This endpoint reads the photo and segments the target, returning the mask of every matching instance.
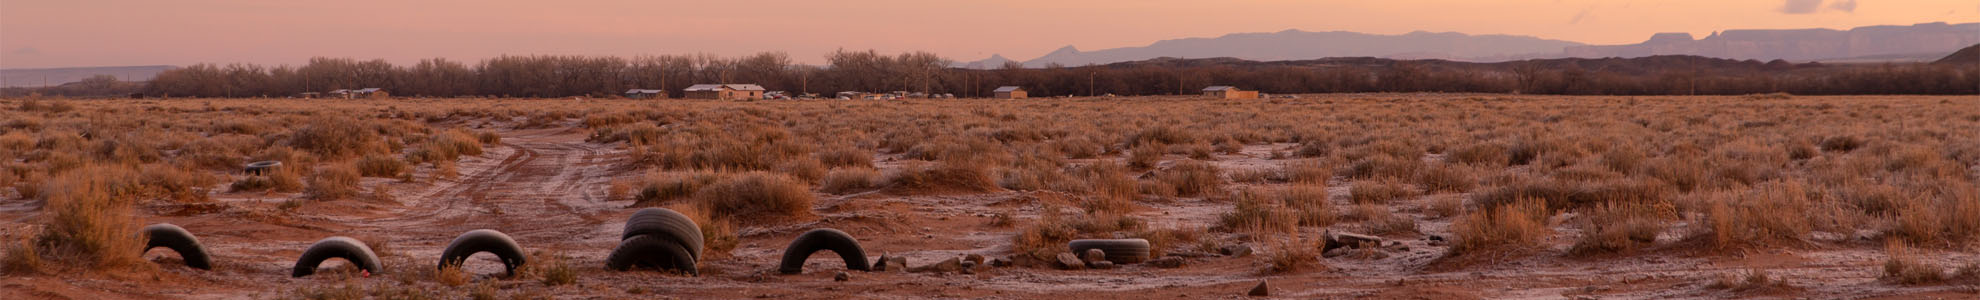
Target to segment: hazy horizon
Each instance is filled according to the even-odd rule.
[[[1369,3],[1350,1],[1238,1],[1222,3],[1164,0],[1127,2],[1093,1],[751,1],[747,3],[663,2],[609,0],[564,2],[551,5],[521,1],[441,1],[410,3],[368,0],[322,3],[199,0],[168,3],[118,0],[40,1],[0,0],[0,68],[30,68],[241,63],[301,65],[310,56],[381,58],[399,65],[437,56],[469,62],[505,54],[633,55],[707,53],[730,56],[772,51],[788,53],[795,62],[817,64],[832,50],[929,51],[956,61],[971,61],[997,54],[1016,60],[1031,59],[1069,44],[1084,51],[1145,45],[1161,40],[1289,30],[1402,34],[1415,31],[1519,35],[1603,45],[1637,43],[1658,32],[1687,32],[1699,37],[1724,29],[1849,28],[1861,26],[1980,22],[1980,5],[1964,1],[1930,0],[1901,3],[1822,0],[1710,1],[1695,0],[1661,1],[1518,0],[1496,3],[1444,0],[1416,0]]]

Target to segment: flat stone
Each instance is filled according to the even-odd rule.
[[[1261,279],[1256,286],[1250,289],[1247,293],[1248,296],[1261,297],[1266,297],[1270,296],[1269,288],[1266,280]]]
[[[1229,245],[1218,249],[1219,253],[1225,256],[1238,257],[1244,257],[1252,254],[1254,251],[1250,246],[1242,245]]]
[[[964,256],[964,260],[967,261],[973,262],[978,265],[984,265],[986,262],[986,257],[982,255],[971,253],[973,254],[968,254]]]
[[[834,276],[834,280],[842,282],[851,280],[851,276],[849,273],[841,271],[843,272],[837,272]]]
[[[1056,266],[1065,270],[1080,270],[1085,268],[1085,264],[1075,255],[1071,253],[1061,253],[1056,256]]]
[[[963,270],[963,263],[961,259],[952,257],[953,258],[946,259],[927,265],[911,268],[907,271],[914,273],[920,273],[931,272],[938,273],[957,272]]]
[[[1097,262],[1108,261],[1106,258],[1106,254],[1103,250],[1099,249],[1088,249],[1083,253],[1082,258],[1084,262],[1090,265]]]
[[[1094,262],[1090,264],[1090,268],[1097,269],[1103,270],[1108,269],[1112,269],[1116,266],[1112,261],[1107,261],[1101,260],[1103,261]]]

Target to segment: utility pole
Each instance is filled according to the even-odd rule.
[[[1095,84],[1094,77],[1097,72],[1089,71],[1089,97],[1093,97],[1096,96],[1095,89]]]

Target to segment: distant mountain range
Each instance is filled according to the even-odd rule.
[[[1940,22],[1901,26],[1870,26],[1851,29],[1728,30],[1697,40],[1687,33],[1660,33],[1643,43],[1627,45],[1593,45],[1527,36],[1416,32],[1399,35],[1381,35],[1339,31],[1313,32],[1290,30],[1273,33],[1241,33],[1212,38],[1190,38],[1159,41],[1147,46],[1084,51],[1068,46],[1034,59],[1022,61],[1023,66],[1035,68],[1051,65],[1076,66],[1167,58],[1204,58],[1225,57],[1258,61],[1306,60],[1333,57],[1375,57],[1397,59],[1438,59],[1478,62],[1577,57],[1586,58],[1619,57],[1626,58],[1659,55],[1688,55],[1732,59],[1811,61],[1931,61],[1966,46],[1980,43],[1980,23],[1949,24]],[[984,60],[955,63],[954,67],[987,69],[1002,67],[1008,59],[998,54]]]
[[[81,67],[67,68],[0,69],[0,83],[0,87],[27,87],[58,86],[65,83],[76,82],[89,77],[99,75],[108,75],[117,77],[121,80],[134,81],[149,81],[158,73],[174,67],[163,65],[148,66]]]
[[[1471,35],[1460,33],[1435,33],[1418,31],[1400,35],[1380,35],[1341,31],[1313,32],[1288,30],[1272,33],[1241,33],[1212,38],[1189,38],[1159,41],[1148,46],[1109,49],[1083,52],[1069,45],[1041,57],[1021,62],[1027,67],[1042,67],[1053,64],[1073,66],[1144,60],[1165,57],[1190,58],[1230,57],[1257,61],[1302,60],[1330,57],[1378,57],[1424,59],[1483,60],[1541,56],[1560,52],[1564,47],[1584,45],[1576,42],[1543,39],[1527,36],[1499,35]],[[1006,59],[998,54],[989,59],[957,64],[958,67],[1001,67]]]
[[[1949,24],[1941,22],[1901,26],[1866,26],[1845,31],[1828,29],[1746,30],[1727,30],[1696,40],[1688,33],[1661,33],[1642,43],[1629,45],[1595,46],[1575,46],[1564,49],[1568,57],[1596,58],[1601,57],[1637,57],[1657,55],[1689,55],[1733,59],[1808,61],[1932,61],[1960,49],[1980,42],[1980,23]]]

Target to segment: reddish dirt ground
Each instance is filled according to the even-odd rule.
[[[1951,299],[1980,297],[1980,289],[1970,285],[1902,286],[1880,279],[1885,254],[1871,241],[1830,246],[1733,253],[1687,250],[1677,234],[1665,233],[1657,247],[1637,254],[1608,258],[1570,258],[1560,254],[1572,243],[1573,228],[1564,225],[1550,242],[1558,251],[1456,262],[1442,259],[1447,249],[1429,238],[1448,235],[1449,218],[1430,217],[1419,211],[1427,197],[1392,204],[1397,214],[1418,219],[1420,234],[1386,236],[1409,249],[1388,251],[1378,258],[1324,257],[1325,270],[1279,275],[1261,274],[1275,245],[1216,232],[1218,243],[1252,245],[1262,253],[1240,257],[1209,255],[1188,258],[1189,265],[1172,270],[1134,264],[1111,270],[1062,271],[1044,267],[998,267],[971,274],[853,272],[850,282],[832,280],[844,264],[831,253],[815,254],[802,275],[776,275],[775,264],[785,244],[804,229],[834,227],[858,236],[870,257],[887,253],[908,258],[912,266],[967,253],[1009,258],[1011,235],[1018,229],[991,225],[995,214],[1007,213],[1021,220],[1035,219],[1046,193],[998,192],[975,194],[898,195],[879,192],[820,197],[810,219],[738,226],[739,246],[731,252],[704,256],[701,277],[689,277],[650,271],[614,272],[601,267],[632,211],[630,200],[607,199],[610,182],[638,174],[618,145],[586,143],[582,132],[566,128],[505,131],[502,144],[460,162],[460,175],[451,179],[432,178],[430,168],[418,169],[415,182],[367,177],[365,186],[389,188],[393,199],[312,202],[291,210],[277,207],[294,194],[215,194],[218,205],[192,211],[178,205],[152,204],[145,206],[145,223],[176,223],[198,235],[218,264],[213,272],[187,268],[168,250],[154,250],[145,256],[159,265],[155,272],[93,272],[0,278],[0,299],[248,299],[289,298],[344,289],[386,299],[395,290],[437,292],[445,298],[464,298],[478,289],[501,298],[616,299],[653,298],[951,298],[1176,299],[1239,298],[1260,280],[1269,281],[1273,298],[1467,299],[1822,298]],[[442,248],[458,234],[475,229],[495,229],[511,235],[529,251],[564,256],[578,271],[576,284],[549,286],[533,278],[495,278],[502,265],[490,254],[478,254],[465,266],[477,283],[446,287],[430,276]],[[337,260],[324,265],[328,273],[291,279],[288,272],[300,252],[317,239],[342,235],[367,240],[381,251],[388,271],[363,277]],[[1209,226],[1230,204],[1185,199],[1145,205],[1137,214],[1156,227]],[[0,221],[8,241],[27,235],[38,212],[27,200],[0,200]],[[1722,276],[1760,269],[1788,284],[1786,289],[1734,291],[1706,287]],[[1262,156],[1288,145],[1255,146],[1235,155],[1219,155],[1217,162],[1226,170],[1269,166]],[[1980,253],[1951,251],[1923,255],[1928,262],[1947,265],[1980,260]],[[1333,186],[1335,207],[1349,207],[1343,179]],[[1354,224],[1344,223],[1328,228],[1302,228],[1307,236],[1319,236],[1323,230],[1354,230]],[[884,155],[876,161],[884,169],[898,166]],[[1845,242],[1858,237],[1819,237]]]

